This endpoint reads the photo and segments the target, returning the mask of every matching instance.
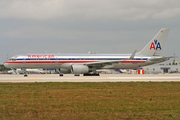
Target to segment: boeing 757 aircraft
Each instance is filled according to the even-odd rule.
[[[84,76],[89,75],[96,75],[100,76],[97,74],[96,70],[101,69],[130,69],[149,65],[158,63],[169,60],[169,59],[174,57],[167,57],[161,56],[162,51],[163,49],[170,29],[168,28],[162,28],[152,39],[140,52],[136,53],[136,49],[132,54],[36,54],[28,54],[18,55],[11,57],[12,58],[4,63],[5,67],[10,68],[17,69],[15,68],[20,68],[24,71],[25,75],[23,76],[27,76],[26,71],[26,69],[48,68],[55,68],[59,70],[60,72],[59,76],[63,76],[63,74],[67,74],[72,73],[76,76],[79,76],[80,74],[84,74]]]

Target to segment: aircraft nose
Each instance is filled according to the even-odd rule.
[[[4,63],[4,65],[7,69],[9,65],[9,63]]]

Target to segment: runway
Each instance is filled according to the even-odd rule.
[[[147,74],[141,75],[123,74],[102,74],[99,76],[73,76],[73,74],[68,74],[60,77],[58,74],[38,74],[28,75],[28,77],[24,77],[23,75],[4,75],[0,74],[0,82],[10,82],[14,83],[29,82],[151,82],[149,81],[156,82],[180,82],[180,74]]]

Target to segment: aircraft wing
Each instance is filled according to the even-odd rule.
[[[138,50],[135,50],[129,58],[129,59],[124,60],[120,60],[116,61],[117,60],[113,61],[112,60],[110,61],[100,62],[86,63],[85,64],[85,65],[90,66],[95,66],[101,68],[107,65],[111,65],[115,63],[119,63],[123,61],[133,60],[136,52]]]

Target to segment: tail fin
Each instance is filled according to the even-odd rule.
[[[170,28],[162,28],[153,38],[138,54],[142,55],[151,56],[157,56],[161,55],[163,49],[168,35]]]

